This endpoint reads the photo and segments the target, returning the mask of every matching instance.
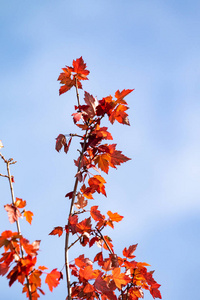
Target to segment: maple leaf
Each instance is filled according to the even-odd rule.
[[[93,118],[96,114],[96,109],[99,104],[97,99],[95,98],[91,95],[85,91],[85,95],[84,100],[88,107],[83,111],[88,115],[88,118]]]
[[[77,230],[78,216],[76,215],[72,216],[70,215],[68,219],[69,224],[69,228],[71,229],[72,234],[74,234],[78,231]]]
[[[110,166],[114,168],[116,168],[116,165],[120,165],[120,164],[125,162],[131,159],[122,154],[122,151],[116,150],[115,147],[116,149],[116,144],[112,144],[108,146],[111,158],[110,162]]]
[[[112,135],[110,134],[111,133],[106,130],[109,128],[105,127],[101,127],[98,125],[97,125],[95,130],[93,131],[96,136],[97,137],[101,137],[103,139],[109,140],[113,140]]]
[[[131,280],[128,276],[123,273],[121,273],[121,268],[114,268],[113,272],[112,270],[113,279],[117,287],[117,288],[121,290],[121,286],[124,285],[125,285],[131,281]]]
[[[73,191],[71,192],[70,192],[65,195],[65,197],[69,197],[69,199],[72,199],[73,195]]]
[[[94,286],[88,283],[87,283],[83,290],[84,293],[90,293],[95,291],[95,290]]]
[[[84,257],[84,254],[80,255],[79,257],[75,258],[75,263],[79,268],[83,268],[90,265],[93,265],[92,261],[89,259]]]
[[[104,273],[100,273],[96,279],[94,285],[95,288],[104,294],[109,298],[107,299],[113,300],[117,300],[117,298],[115,294],[113,292],[109,287],[107,283],[102,277],[102,274]]]
[[[117,106],[112,112],[109,117],[109,121],[110,121],[112,125],[115,121],[116,120],[120,123],[128,125],[130,125],[128,118],[128,114],[124,111],[128,110],[128,107],[124,105],[121,104]]]
[[[58,234],[59,238],[63,233],[63,227],[57,226],[58,227],[53,227],[55,228],[51,231],[52,232],[48,234],[50,235],[54,235]]]
[[[41,277],[42,273],[40,270],[35,270],[30,274],[29,278],[29,282],[37,288],[37,287],[41,287],[41,280],[40,275]]]
[[[73,113],[72,116],[73,116],[73,120],[75,124],[79,121],[81,120],[79,119],[83,119],[82,112],[76,112],[78,113]]]
[[[126,247],[125,247],[123,251],[123,255],[128,258],[134,258],[135,256],[134,257],[133,253],[136,249],[138,244],[133,245],[129,246],[128,250]]]
[[[105,153],[101,154],[97,156],[96,157],[94,160],[95,164],[98,164],[98,167],[107,174],[108,174],[110,162],[111,162],[111,157],[109,153]]]
[[[58,79],[63,86],[60,87],[59,91],[59,95],[60,95],[66,92],[72,88],[72,87],[77,85],[76,84],[75,78],[72,78],[72,76],[71,72],[67,66],[66,68],[62,68],[62,69],[64,72],[59,75]]]
[[[86,70],[86,63],[84,63],[84,61],[82,57],[81,55],[81,57],[75,60],[73,60],[73,69],[72,67],[68,67],[69,70],[76,73],[77,78],[80,80],[88,80],[87,75],[89,75],[90,71]]]
[[[17,232],[13,232],[9,230],[7,230],[3,232],[2,233],[0,237],[0,249],[3,245],[4,246],[6,251],[9,249],[10,240],[16,241],[16,238],[17,240],[20,236]]]
[[[122,220],[124,217],[120,215],[117,213],[113,213],[110,211],[107,212],[107,213],[109,217],[112,221],[118,222]]]
[[[26,200],[23,201],[21,198],[17,198],[16,196],[16,200],[14,204],[14,205],[19,208],[24,208],[26,205]]]
[[[98,206],[92,206],[90,210],[90,214],[92,218],[96,221],[104,220],[105,218],[106,217],[102,215],[98,209]]]
[[[77,195],[77,202],[73,204],[75,205],[77,209],[81,209],[82,207],[82,209],[86,206],[87,206],[88,201],[86,200],[85,199],[83,195],[79,192]]]
[[[60,133],[56,139],[56,144],[55,149],[59,152],[60,151],[62,147],[66,145],[66,139],[65,135],[61,134]]]
[[[116,91],[115,96],[116,99],[117,97],[117,101],[115,102],[119,103],[123,103],[125,102],[120,102],[123,98],[133,91],[135,89],[129,89],[125,90],[125,89],[121,91],[123,92],[118,91],[120,90]]]
[[[8,204],[4,206],[5,209],[8,213],[8,217],[11,224],[12,224],[16,221],[17,221],[19,217],[23,217],[22,216],[19,210],[15,205],[11,204]]]
[[[96,175],[92,177],[88,180],[88,183],[92,189],[93,190],[99,192],[97,193],[101,193],[106,196],[105,188],[104,183],[106,183],[105,179],[100,175]]]
[[[61,277],[61,272],[57,271],[57,269],[53,269],[50,273],[47,274],[45,281],[46,284],[47,282],[50,291],[52,292],[53,290],[53,288],[57,287],[59,283],[59,281]]]
[[[28,221],[30,225],[32,222],[32,218],[34,214],[30,211],[26,211],[25,209],[24,214],[24,218],[25,216],[27,223]]]
[[[37,255],[37,251],[39,250],[40,241],[38,240],[34,242],[31,245],[28,240],[24,238],[22,238],[21,237],[20,242],[23,247],[25,251],[28,255],[33,256]]]
[[[86,266],[83,270],[82,267],[79,272],[79,275],[85,279],[88,280],[94,279],[96,278],[92,265],[88,265],[90,266]]]
[[[90,233],[91,231],[91,226],[92,226],[91,222],[91,218],[90,217],[86,219],[85,219],[76,225],[76,226],[78,230],[78,232],[83,233],[81,232],[86,232]]]
[[[154,283],[150,288],[150,292],[154,299],[157,298],[162,299],[162,297],[160,291],[158,289],[161,285],[157,283]]]

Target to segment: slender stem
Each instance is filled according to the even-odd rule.
[[[67,281],[68,295],[68,300],[71,300],[71,289],[70,280],[69,263],[68,253],[69,247],[69,233],[66,233],[65,246],[65,264]],[[73,208],[76,195],[78,184],[78,178],[76,178],[73,191],[73,195],[72,197],[70,209],[69,213],[69,217],[71,216],[73,212]],[[88,136],[87,137],[88,130],[87,128],[84,139],[84,142],[80,156],[79,163],[77,171],[77,174],[80,170],[84,152],[85,150],[86,143]],[[69,222],[68,220],[68,224],[69,226]]]
[[[78,87],[77,77],[75,75],[76,85],[76,92],[78,104],[79,107],[80,105],[80,100],[79,96]]]
[[[12,202],[13,206],[15,202],[14,192],[12,182],[10,171],[9,165],[9,161],[7,161],[7,170],[9,182],[11,194]],[[20,227],[19,220],[14,221],[16,222],[17,229],[18,231],[19,236],[21,233]],[[21,247],[21,253],[23,257],[23,250]]]
[[[12,181],[12,177],[10,173],[10,164],[12,164],[17,163],[13,161],[13,159],[6,160],[4,156],[0,153],[1,158],[3,159],[6,164],[7,168],[7,174],[9,175],[4,175],[0,174],[1,176],[6,177],[7,177],[9,181],[10,189],[11,194],[12,204],[15,205],[15,199],[13,186]],[[32,300],[32,297],[30,285],[28,276],[26,276],[27,285],[28,289],[29,296],[29,300]],[[20,224],[19,225],[19,220],[14,221],[16,222],[17,230],[19,235],[21,235]],[[21,257],[24,258],[24,253],[23,248],[20,244]]]
[[[105,239],[100,230],[96,228],[96,229],[100,235],[107,247],[111,254],[114,254],[113,250],[112,250]]]

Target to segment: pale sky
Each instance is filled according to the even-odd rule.
[[[19,162],[11,168],[15,179],[15,195],[27,201],[27,207],[35,213],[32,226],[21,220],[22,233],[32,242],[37,239],[41,239],[41,249],[38,259],[38,265],[61,269],[64,263],[64,238],[48,236],[54,226],[62,226],[66,224],[69,204],[64,195],[72,189],[76,170],[72,160],[77,158],[77,144],[73,143],[68,154],[55,152],[55,138],[61,133],[66,134],[76,132],[71,116],[76,99],[74,90],[59,97],[58,93],[59,87],[57,80],[62,67],[72,64],[72,60],[82,56],[90,72],[89,81],[83,83],[83,89],[99,99],[123,89],[136,89],[126,98],[130,108],[128,112],[131,126],[113,125],[110,130],[119,149],[132,160],[113,170],[107,178],[107,198],[99,198],[97,203],[102,211],[113,210],[124,216],[124,220],[118,224],[113,232],[108,231],[120,256],[123,247],[138,243],[136,259],[151,264],[150,270],[155,270],[154,277],[162,285],[160,289],[164,300],[199,299],[198,279],[200,263],[199,259],[200,241],[199,235],[200,221],[200,190],[199,186],[200,164],[200,143],[199,139],[200,123],[199,81],[200,75],[200,1],[165,1],[161,0],[145,1],[86,1],[77,0],[71,1],[17,1],[12,0],[1,2],[0,21],[1,44],[0,49],[1,81],[0,138],[5,146],[2,152],[6,157],[12,157]],[[0,232],[9,228],[15,231],[15,226],[9,224],[3,205],[11,202],[7,180],[0,177],[1,200],[0,213]],[[21,293],[21,285],[16,283],[9,289],[7,279],[1,277],[1,299],[6,300],[11,299],[20,300],[26,298]],[[45,285],[46,299],[66,299],[66,285],[65,280],[51,293]],[[0,174],[5,170],[4,163],[0,162]],[[153,299],[149,293],[145,293],[145,300]],[[78,248],[74,252],[78,256],[82,248]]]

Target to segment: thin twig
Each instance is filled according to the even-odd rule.
[[[101,237],[102,240],[103,238],[103,240],[111,254],[114,254],[113,250],[111,249],[104,237],[101,232],[97,227],[96,230],[97,230]]]
[[[68,248],[68,250],[76,243],[81,239],[81,236],[77,238]]]
[[[8,178],[10,178],[6,175],[4,175],[0,173],[0,176]]]
[[[10,173],[10,165],[16,163],[16,161],[12,161],[14,160],[11,158],[7,160],[0,152],[1,159],[2,158],[6,164],[7,168],[7,174],[9,175],[4,175],[0,174],[1,176],[6,177],[7,177],[9,181],[10,189],[11,194],[12,204],[15,205],[15,200],[14,191],[12,183],[12,177]],[[32,296],[30,286],[29,279],[27,275],[26,274],[26,278],[28,290],[29,296],[29,300],[32,300]],[[20,224],[19,225],[19,220],[14,221],[16,222],[17,230],[19,235],[21,235]],[[23,248],[20,243],[20,245],[21,257],[24,258],[24,253]]]
[[[71,300],[71,291],[70,280],[69,263],[68,255],[69,243],[69,233],[66,233],[65,246],[65,257],[66,275],[67,279],[68,295],[68,300]],[[78,178],[76,178],[74,186],[72,200],[71,199],[71,204],[70,208],[69,217],[71,216],[73,212],[73,208],[76,195],[78,184]],[[88,138],[87,135],[88,130],[86,130],[84,141],[84,142],[80,156],[79,163],[77,171],[77,174],[80,170],[84,152],[85,151],[85,147],[87,139]],[[68,227],[69,225],[69,220],[68,222]]]
[[[79,96],[78,87],[77,77],[75,75],[76,87],[76,92],[78,104],[79,107],[80,105],[80,100]]]

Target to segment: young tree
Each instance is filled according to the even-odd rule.
[[[56,148],[58,152],[63,148],[66,154],[73,139],[77,137],[80,141],[79,157],[74,161],[77,170],[73,189],[64,196],[71,200],[67,224],[63,224],[56,227],[51,231],[50,235],[65,235],[65,270],[68,295],[66,299],[82,299],[123,300],[127,299],[136,300],[144,296],[143,290],[149,290],[153,298],[162,298],[159,289],[160,285],[153,279],[153,271],[147,271],[148,264],[135,261],[134,253],[138,244],[124,248],[120,257],[115,251],[110,237],[104,233],[106,227],[108,226],[114,229],[115,222],[119,222],[124,218],[120,214],[109,210],[105,216],[100,210],[98,205],[91,205],[91,201],[97,193],[106,196],[105,185],[106,181],[102,175],[103,172],[108,174],[110,168],[115,168],[130,159],[117,149],[115,144],[108,142],[113,140],[111,133],[102,123],[106,117],[112,125],[116,122],[130,126],[127,112],[128,106],[124,98],[133,91],[132,89],[117,91],[114,97],[108,96],[98,100],[86,91],[84,93],[84,104],[80,101],[79,91],[82,87],[82,80],[88,80],[89,70],[81,57],[73,61],[73,67],[66,66],[58,79],[61,84],[59,95],[63,94],[74,87],[76,91],[77,105],[75,105],[75,111],[72,115],[74,123],[78,128],[79,133],[59,134],[56,140]],[[63,276],[61,272],[56,269],[46,274],[46,267],[42,266],[35,268],[39,246],[39,240],[31,244],[21,234],[19,226],[19,216],[24,215],[27,221],[31,223],[33,213],[25,210],[26,202],[18,198],[14,198],[12,182],[13,178],[10,174],[9,166],[16,162],[7,159],[0,153],[1,157],[7,166],[7,175],[0,174],[9,179],[12,200],[12,204],[4,205],[8,213],[9,221],[17,224],[17,232],[5,231],[0,236],[0,247],[5,247],[0,260],[0,275],[7,275],[10,287],[17,279],[23,286],[23,290],[29,299],[38,299],[40,293],[45,294],[41,288],[41,276],[44,272],[46,277],[45,281],[51,291],[56,287]],[[81,252],[81,247],[100,249],[93,257],[88,258]],[[72,256],[70,250],[78,245],[80,249],[80,255],[76,258]]]

